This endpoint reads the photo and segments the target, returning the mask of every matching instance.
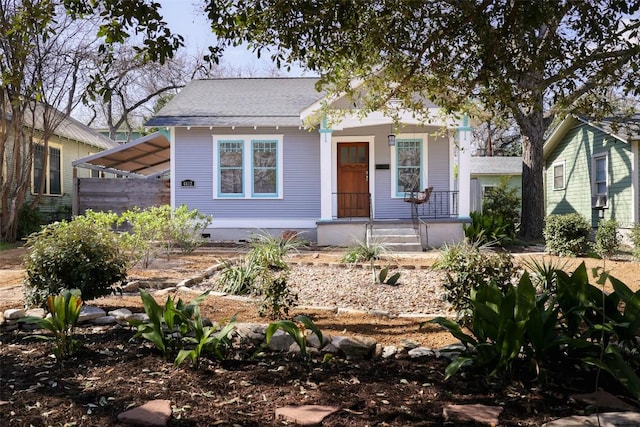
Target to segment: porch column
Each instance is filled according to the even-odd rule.
[[[459,185],[458,214],[458,218],[470,218],[471,193],[470,171],[471,161],[471,149],[470,145],[472,129],[469,125],[468,115],[464,114],[461,125],[457,128],[458,150],[458,181]]]
[[[332,129],[327,127],[327,121],[325,116],[322,121],[319,131],[320,135],[320,180],[321,220],[332,220],[332,161]]]

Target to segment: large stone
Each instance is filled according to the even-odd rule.
[[[25,310],[23,309],[6,309],[4,313],[4,318],[7,320],[16,320],[21,318],[25,316]]]
[[[116,323],[117,321],[116,317],[107,315],[108,316],[104,316],[96,318],[92,320],[92,323],[98,325],[110,325]]]
[[[81,311],[78,319],[78,323],[82,323],[90,321],[97,318],[105,316],[106,314],[105,310],[97,307],[85,305],[81,309]]]
[[[259,345],[265,340],[266,332],[267,325],[263,324],[255,323],[236,323],[233,335],[242,343],[249,343],[253,345]]]
[[[347,359],[364,359],[371,358],[375,350],[376,342],[374,339],[362,336],[354,336],[352,337],[340,336],[333,337],[331,342],[340,352],[344,353]]]
[[[297,345],[294,340],[290,335],[286,333],[281,330],[277,330],[273,335],[269,343],[269,348],[273,351],[284,352],[289,351],[289,349],[294,343],[297,348]]]
[[[443,416],[446,420],[450,420],[456,422],[472,422],[485,425],[494,426],[499,424],[499,416],[502,412],[504,408],[497,406],[491,406],[479,404],[471,404],[469,405],[449,405],[443,408]]]
[[[128,309],[124,308],[120,308],[118,309],[112,310],[108,312],[108,315],[114,317],[118,320],[126,320],[127,316],[129,316],[133,313]]]
[[[331,340],[331,336],[327,334],[322,333],[322,344],[316,334],[309,330],[306,331],[307,339],[307,346],[312,347],[317,349],[321,349],[327,345]]]
[[[640,413],[636,412],[608,412],[606,413],[595,414],[588,416],[575,416],[567,417],[551,421],[543,425],[543,427],[625,427],[640,426]]]
[[[408,355],[412,358],[422,358],[431,357],[435,356],[435,352],[432,350],[428,348],[424,347],[418,347],[408,351]]]
[[[288,406],[280,408],[276,408],[275,413],[276,419],[284,419],[302,426],[320,426],[326,417],[340,411],[339,407],[332,406],[310,405],[305,405],[301,406]]]
[[[118,420],[124,423],[145,426],[166,426],[171,416],[171,405],[169,400],[154,400],[148,402],[143,405],[126,411],[118,415]]]
[[[381,357],[385,359],[389,358],[397,354],[398,350],[396,346],[391,345],[389,346],[384,346],[382,350]]]
[[[44,318],[46,314],[45,310],[42,308],[35,308],[33,309],[27,310],[25,314],[26,316],[30,316],[35,317]]]

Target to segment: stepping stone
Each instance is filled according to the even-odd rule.
[[[332,338],[331,343],[339,350],[345,354],[346,358],[350,360],[357,359],[369,359],[374,353],[377,342],[371,338],[363,336],[355,336],[351,337],[341,336],[336,336]]]
[[[473,404],[469,405],[450,405],[442,409],[445,420],[472,422],[485,425],[494,426],[499,424],[499,416],[503,410],[503,408],[498,406],[491,406],[479,404]]]
[[[108,312],[108,315],[113,316],[117,319],[120,320],[125,320],[127,316],[129,316],[133,313],[128,309],[124,308],[120,308],[118,309],[112,310]]]
[[[154,400],[148,402],[141,406],[123,412],[118,415],[118,420],[124,423],[145,426],[166,426],[171,416],[171,405],[169,400]]]
[[[304,426],[320,426],[326,417],[340,411],[341,408],[332,406],[310,405],[304,405],[302,406],[288,406],[280,408],[276,408],[275,413],[276,419],[284,419],[298,424]]]
[[[572,395],[571,398],[578,402],[580,402],[599,407],[613,410],[630,411],[635,411],[637,408],[623,401],[617,397],[605,391],[598,391],[592,393]]]
[[[4,313],[4,318],[7,320],[16,320],[21,318],[25,316],[25,310],[21,309],[7,309]]]
[[[35,317],[44,318],[46,314],[45,310],[42,308],[35,308],[33,309],[27,310],[25,314],[27,316],[31,316]]]
[[[78,323],[86,322],[106,315],[106,312],[102,309],[97,307],[84,305],[81,309],[80,314],[78,318]]]
[[[574,416],[558,419],[544,424],[543,427],[628,427],[640,425],[640,413],[636,412],[609,412],[607,413],[594,414],[589,416]]]

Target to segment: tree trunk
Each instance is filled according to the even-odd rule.
[[[544,216],[545,209],[544,205],[543,166],[543,155],[544,133],[545,129],[543,116],[542,112],[535,112],[521,119],[519,124],[522,135],[523,166],[522,173],[522,207],[520,235],[525,241],[539,241],[543,238]]]

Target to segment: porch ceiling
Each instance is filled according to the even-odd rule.
[[[170,141],[160,132],[156,132],[133,141],[72,162],[72,166],[104,171],[111,173],[148,178],[160,176],[170,170]]]

